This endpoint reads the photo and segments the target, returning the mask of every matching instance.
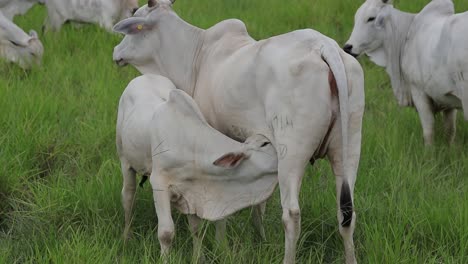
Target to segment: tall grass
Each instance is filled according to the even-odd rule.
[[[130,67],[120,69],[112,63],[112,49],[122,38],[91,25],[78,27],[68,24],[59,32],[40,35],[45,47],[43,66],[26,72],[11,64],[0,62],[0,245],[0,263],[151,263],[159,261],[159,246],[155,233],[157,223],[149,187],[138,190],[134,224],[135,238],[126,243],[122,240],[123,214],[120,203],[121,175],[114,142],[116,111],[119,97],[128,82],[139,74]],[[437,125],[436,147],[428,149],[423,147],[421,127],[415,110],[397,107],[390,88],[389,79],[383,70],[362,57],[366,78],[366,109],[363,131],[362,157],[355,193],[355,204],[358,215],[355,239],[358,258],[362,263],[468,263],[468,124],[459,117],[455,144],[451,147],[446,146],[440,119]],[[259,39],[301,28],[314,28],[344,44],[352,29],[354,13],[362,1],[340,0],[218,0],[178,1],[174,6],[180,16],[196,26],[206,29],[222,19],[239,18],[245,22],[252,36]],[[343,246],[337,230],[334,178],[326,161],[308,169],[301,192],[302,232],[298,249],[298,262],[303,263],[343,263]],[[249,220],[249,211],[241,212],[230,219],[228,226],[229,248],[220,248],[215,244],[213,226],[207,225],[204,244],[208,261],[215,263],[279,263],[282,259],[284,239],[279,199],[278,191],[268,204],[265,222],[267,242],[258,242]],[[191,241],[184,216],[175,213],[177,231],[171,259],[174,264],[191,262]],[[44,6],[36,6],[24,16],[14,20],[25,30],[36,29],[39,33],[46,14]],[[395,7],[414,12],[420,10],[428,0],[395,1]],[[455,0],[457,11],[468,10],[468,1]]]

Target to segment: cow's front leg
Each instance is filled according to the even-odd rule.
[[[455,109],[449,109],[451,110],[447,110],[443,111],[444,117],[444,123],[445,133],[449,144],[453,144],[455,138],[456,132],[456,122],[457,110]]]
[[[164,259],[165,263],[174,237],[174,225],[173,220],[171,214],[171,210],[170,201],[171,193],[165,181],[160,176],[153,172],[151,175],[150,180],[152,186],[153,192],[153,197],[157,215],[158,221],[158,239],[160,243],[161,251],[161,255]]]
[[[434,122],[434,113],[433,106],[432,102],[428,96],[418,89],[412,88],[411,90],[414,104],[418,112],[422,127],[423,131],[424,142],[427,147],[433,144]]]

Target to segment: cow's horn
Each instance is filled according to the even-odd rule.
[[[156,0],[148,0],[148,7],[154,7],[156,4]]]

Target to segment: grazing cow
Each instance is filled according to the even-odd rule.
[[[299,192],[306,165],[318,158],[328,156],[336,178],[339,229],[344,241],[347,263],[356,263],[353,236],[356,215],[353,211],[353,193],[360,155],[361,129],[364,106],[363,72],[358,62],[351,56],[342,51],[335,41],[311,29],[300,30],[256,42],[249,35],[243,22],[233,19],[225,20],[206,30],[196,28],[183,20],[173,11],[170,0],[150,0],[148,4],[139,9],[134,16],[118,23],[113,29],[126,35],[122,42],[114,49],[114,60],[120,65],[132,64],[143,73],[159,73],[171,79],[179,89],[183,90],[193,97],[210,125],[232,138],[242,140],[256,134],[265,135],[273,144],[278,153],[278,176],[283,212],[282,217],[285,233],[285,252],[284,263],[294,263],[300,230],[301,211],[299,205]]]
[[[43,47],[41,41],[39,40],[36,32],[32,30],[27,34],[20,28],[10,20],[8,19],[0,12],[0,56],[11,62],[17,63],[22,69],[28,69],[36,64],[40,64],[43,53]]]
[[[14,16],[18,15],[22,15],[26,13],[31,7],[37,3],[44,4],[44,0],[0,0],[0,10],[4,15],[4,16],[10,20],[12,20]]]
[[[171,81],[159,75],[144,75],[133,80],[128,86],[120,99],[117,124],[117,148],[121,163],[124,183],[122,193],[126,227],[125,234],[129,230],[136,185],[135,172],[150,176],[158,221],[158,236],[163,256],[168,253],[174,234],[174,225],[171,215],[171,204],[189,217],[190,228],[194,237],[194,254],[200,250],[199,225],[201,218],[213,221],[219,220],[239,210],[265,201],[272,193],[277,183],[277,155],[275,149],[265,136],[256,134],[248,138],[245,143],[240,143],[222,134],[210,126],[191,97],[181,90],[177,90]]]
[[[390,77],[393,90],[400,106],[414,106],[418,111],[423,130],[425,145],[433,145],[434,114],[439,111],[443,111],[444,115],[446,132],[450,143],[454,141],[456,124],[456,108],[463,108],[465,117],[468,121],[468,51],[467,47],[468,39],[468,12],[455,14],[452,0],[433,0],[418,14],[405,13],[394,8],[391,0],[367,0],[358,10],[355,17],[355,25],[350,38],[344,47],[345,51],[355,56],[366,53],[374,63],[385,68]]]
[[[46,4],[48,12],[48,19],[46,25],[46,30],[60,30],[61,26],[67,21],[71,21],[83,23],[95,23],[111,32],[114,23],[120,20],[131,16],[138,8],[138,0],[46,0]]]

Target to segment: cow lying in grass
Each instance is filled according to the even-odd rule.
[[[36,64],[40,64],[43,53],[43,47],[41,41],[39,40],[36,32],[32,30],[28,36],[24,31],[11,21],[8,19],[0,11],[0,57],[4,58],[8,61],[16,63],[23,69],[28,69]]]
[[[128,234],[136,186],[135,173],[150,175],[150,182],[152,187],[158,221],[158,237],[163,255],[168,253],[174,234],[174,225],[171,215],[171,204],[183,213],[189,215],[190,228],[194,236],[194,253],[199,251],[201,245],[198,230],[201,218],[213,221],[220,220],[241,209],[264,202],[272,193],[277,183],[277,155],[275,149],[265,136],[257,134],[249,137],[243,144],[231,139],[216,130],[209,125],[191,97],[181,90],[176,89],[172,82],[166,78],[158,75],[144,75],[133,80],[128,86],[120,99],[117,124],[117,148],[121,163],[124,183],[122,193],[125,216],[125,228],[124,235]]]
[[[138,0],[47,0],[48,20],[45,29],[58,31],[66,21],[71,21],[85,23],[95,23],[109,31],[112,31],[113,23],[131,16],[138,8]]]

